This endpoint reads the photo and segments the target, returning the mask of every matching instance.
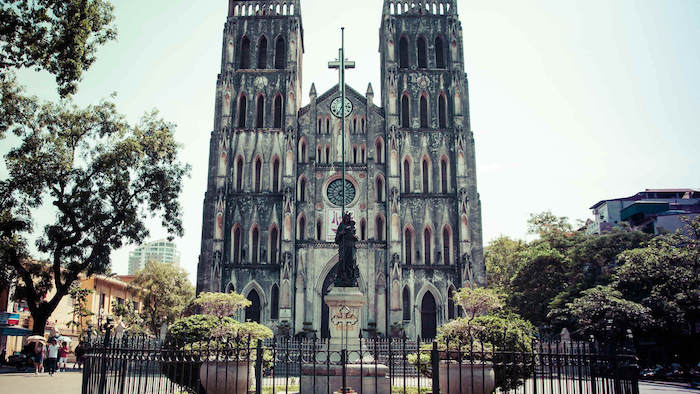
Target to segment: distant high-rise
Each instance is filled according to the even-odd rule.
[[[172,263],[179,266],[180,260],[180,253],[173,242],[163,239],[144,244],[138,247],[129,254],[129,259],[128,274],[131,275],[144,268],[146,262],[153,260],[154,261]]]

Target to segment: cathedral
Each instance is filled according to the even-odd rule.
[[[214,128],[211,134],[207,188],[204,200],[201,250],[198,264],[197,291],[237,292],[246,296],[252,304],[237,318],[260,322],[283,333],[329,337],[328,310],[323,299],[333,285],[339,249],[334,240],[343,201],[356,223],[359,287],[366,299],[361,318],[367,334],[434,337],[436,327],[459,314],[450,293],[467,285],[486,285],[482,240],[480,199],[477,191],[473,134],[470,126],[468,85],[465,70],[462,33],[455,0],[383,0],[379,39],[381,83],[379,98],[370,84],[364,94],[346,85],[346,99],[342,103],[338,84],[319,94],[312,83],[307,105],[302,106],[301,82],[304,47],[300,0],[230,0],[223,36],[221,70],[217,80]],[[346,177],[341,176],[342,160],[341,125],[344,121]]]

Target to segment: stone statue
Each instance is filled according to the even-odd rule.
[[[350,214],[346,212],[338,228],[335,239],[335,243],[339,245],[339,259],[336,277],[334,284],[335,287],[357,287],[357,279],[359,275],[359,270],[356,263],[356,249],[355,244],[358,240],[355,234],[355,223]]]

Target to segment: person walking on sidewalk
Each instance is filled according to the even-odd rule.
[[[59,354],[59,347],[55,339],[51,339],[47,349],[47,356],[46,365],[48,369],[48,373],[52,376],[56,371],[58,358]]]
[[[43,366],[43,345],[41,342],[37,342],[34,347],[34,352],[32,355],[32,360],[34,364],[35,368],[35,374],[38,374],[42,372]]]
[[[82,368],[82,366],[84,359],[84,346],[82,340],[76,347],[74,351],[75,356],[75,360],[74,369],[77,366],[78,369]]]
[[[59,358],[58,369],[59,373],[61,371],[65,372],[67,368],[67,358],[70,351],[68,347],[68,343],[64,341],[59,351]]]

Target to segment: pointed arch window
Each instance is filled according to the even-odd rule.
[[[271,293],[271,302],[270,319],[274,320],[279,318],[279,289],[276,283],[272,286]]]
[[[298,200],[303,203],[306,199],[305,198],[306,190],[305,192],[306,186],[306,181],[305,177],[302,176],[299,181]]]
[[[447,109],[446,100],[445,96],[441,94],[439,97],[438,102],[438,112],[439,128],[443,129],[447,127]]]
[[[280,36],[276,41],[275,54],[275,69],[284,69],[286,64],[286,47],[284,38]]]
[[[326,134],[330,134],[330,118],[327,117],[326,120],[326,128],[325,130]]]
[[[366,163],[366,147],[364,144],[360,146],[360,162],[364,164]]]
[[[353,163],[357,164],[358,154],[358,149],[356,145],[353,145]]]
[[[360,220],[360,240],[366,240],[366,222],[364,218]]]
[[[305,216],[302,215],[299,220],[299,225],[297,235],[297,239],[303,241],[305,238],[305,233],[306,221]]]
[[[413,250],[413,235],[412,231],[408,228],[406,228],[404,234],[405,260],[405,264],[410,265],[412,264]]]
[[[404,321],[410,321],[411,319],[411,315],[410,304],[411,306],[410,297],[410,292],[407,286],[403,288],[402,301],[402,317]]]
[[[425,228],[424,231],[423,235],[424,247],[424,257],[425,265],[430,265],[432,264],[431,241],[431,233],[429,228]]]
[[[269,246],[270,254],[270,264],[278,264],[278,252],[279,236],[279,232],[276,226],[273,226],[270,232],[270,248]]]
[[[276,193],[280,191],[279,185],[280,183],[280,161],[278,157],[275,157],[273,161],[272,176],[273,177],[272,182],[272,191]]]
[[[383,202],[384,200],[384,184],[383,180],[379,175],[376,180],[376,190],[377,202]]]
[[[316,225],[316,239],[319,241],[323,240],[322,239],[322,224],[321,220],[317,220]]]
[[[423,128],[428,128],[428,105],[426,97],[423,95],[421,95],[420,100],[420,127]]]
[[[409,67],[408,44],[408,39],[404,36],[402,36],[399,41],[399,68],[404,69],[410,68]]]
[[[233,264],[239,264],[241,259],[241,232],[240,225],[236,224],[233,231]]]
[[[317,133],[320,134],[322,133],[322,121],[320,117],[319,116],[317,123]]]
[[[353,119],[352,128],[352,132],[353,134],[357,133],[357,119],[355,116]]]
[[[273,127],[276,128],[281,128],[282,126],[282,98],[279,94],[275,97],[274,102],[274,122]]]
[[[260,323],[261,307],[260,297],[257,291],[253,289],[248,293],[247,298],[251,303],[248,307],[245,308],[245,320]]]
[[[260,69],[266,69],[267,63],[267,40],[265,36],[262,36],[259,41],[258,46],[258,63],[257,68]]]
[[[261,192],[261,182],[262,184],[261,176],[262,162],[260,158],[258,157],[255,162],[255,166],[254,185],[254,190],[257,194]]]
[[[417,50],[418,64],[418,68],[427,68],[427,43],[425,37],[419,36],[417,40]]]
[[[361,120],[361,129],[362,133],[366,133],[366,121],[364,117]]]
[[[330,149],[329,145],[326,145],[325,150],[325,161],[326,163],[330,163]]]
[[[250,69],[250,41],[247,36],[243,36],[241,40],[240,49],[240,56],[239,69]]]
[[[384,240],[384,220],[382,216],[378,215],[375,220],[375,240],[380,242]]]
[[[447,226],[443,228],[442,236],[443,240],[443,251],[444,261],[445,265],[450,265],[451,263],[451,251],[450,244],[451,239],[450,232]]]
[[[429,193],[429,163],[427,159],[428,158],[424,158],[422,162],[422,188],[423,193]]]
[[[251,236],[251,258],[252,264],[259,264],[259,255],[260,247],[259,249],[260,241],[260,236],[258,226],[254,225]]]
[[[441,159],[441,192],[444,193],[448,193],[448,163],[446,158]]]
[[[441,37],[437,36],[435,39],[435,58],[436,68],[445,68],[445,57],[443,41]]]
[[[403,184],[404,188],[404,193],[409,193],[411,192],[410,179],[410,163],[407,157],[404,161],[403,168],[403,174],[404,180]]]
[[[298,162],[300,163],[304,163],[307,161],[307,157],[306,153],[307,146],[306,139],[302,138],[299,143],[298,156]]]
[[[257,99],[256,112],[256,128],[260,128],[264,127],[264,99],[263,95],[259,95]]]
[[[236,165],[235,169],[236,173],[236,190],[238,191],[242,191],[243,187],[243,158],[239,156],[236,160]]]
[[[246,128],[247,103],[247,99],[245,95],[241,95],[240,99],[239,100],[238,121],[238,128]]]
[[[317,163],[321,163],[323,162],[322,149],[320,145],[317,145],[316,157],[316,161]]]
[[[381,140],[382,139],[377,139],[375,144],[376,150],[376,159],[377,163],[381,163],[380,164],[384,162],[383,153],[383,144]]]
[[[409,128],[410,126],[410,112],[408,95],[405,93],[402,97],[401,102],[401,127],[405,128]]]

